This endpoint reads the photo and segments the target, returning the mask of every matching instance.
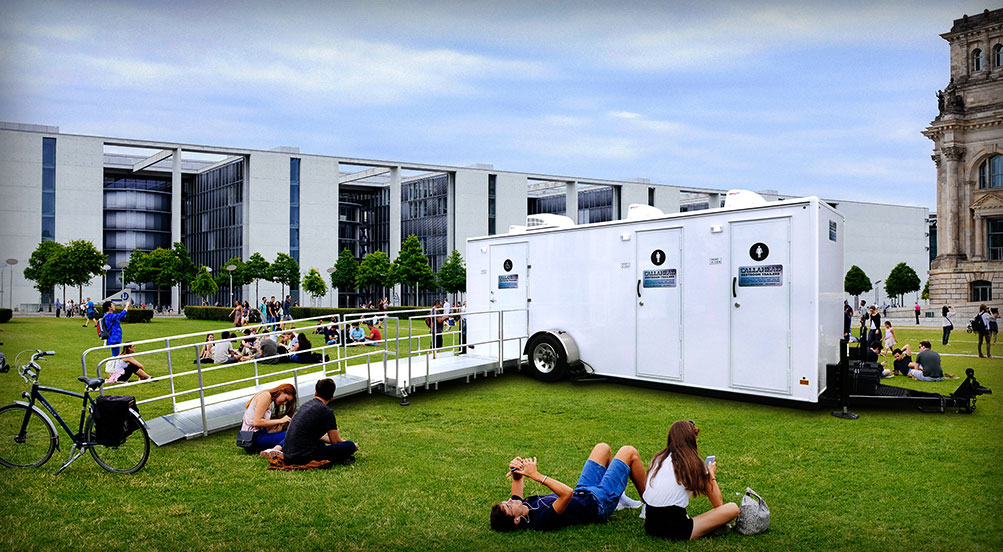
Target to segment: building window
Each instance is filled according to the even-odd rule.
[[[291,157],[290,162],[289,210],[289,219],[290,223],[289,230],[289,254],[298,264],[300,260],[300,226],[299,222],[300,216],[300,169],[301,159]],[[299,292],[298,285],[290,286],[290,294],[293,300],[298,301],[299,297]]]
[[[987,228],[987,259],[994,261],[1003,260],[1003,218],[995,218],[986,220]]]
[[[496,175],[492,174],[488,176],[488,235],[492,235],[496,234]]]
[[[972,53],[972,71],[982,71],[982,51],[979,49],[975,49]]]
[[[55,207],[55,188],[56,138],[42,138],[42,222],[41,237],[42,241],[51,241],[55,240],[54,231]]]
[[[989,281],[981,280],[976,280],[971,283],[971,302],[988,302],[992,300],[992,295],[991,284]]]
[[[998,44],[993,47],[993,63],[996,68],[1003,67],[1003,44]]]
[[[979,168],[979,189],[994,188],[1003,188],[1003,155],[996,155],[991,157],[982,163]]]
[[[648,205],[650,206],[654,206],[655,204],[655,188],[649,186],[648,191]]]
[[[192,176],[182,175],[181,236],[195,265],[212,267],[214,275],[226,276],[225,266],[232,257],[243,258],[243,197],[245,160],[241,158],[228,164]],[[229,284],[220,286],[216,295],[208,298],[210,304],[229,304]],[[170,194],[147,194],[148,199],[155,199],[166,202],[159,207],[169,213]],[[183,298],[186,304],[196,305],[201,303],[203,297],[197,296],[189,291]],[[168,220],[167,232],[158,237],[170,248],[170,229]],[[241,287],[234,287],[234,299],[244,299]],[[165,190],[170,192],[170,176],[165,179]],[[106,192],[106,202],[110,195]]]

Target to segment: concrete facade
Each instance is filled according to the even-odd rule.
[[[1003,296],[1003,260],[998,245],[991,249],[990,228],[998,228],[1003,217],[1003,182],[992,179],[988,171],[991,163],[1000,163],[1003,151],[1003,23],[1003,8],[955,20],[950,32],[941,35],[950,45],[950,80],[946,88],[938,93],[939,114],[923,134],[934,142],[933,160],[936,166],[937,190],[937,256],[933,261],[930,283],[931,304],[951,304],[963,314],[971,314],[978,304],[985,301],[986,283],[990,286],[991,301],[998,302]]]
[[[326,269],[335,263],[339,249],[339,194],[346,185],[388,188],[389,239],[385,246],[391,259],[397,256],[402,241],[401,214],[402,183],[414,178],[413,174],[446,174],[449,180],[447,248],[464,251],[467,238],[488,234],[489,184],[494,181],[495,233],[506,233],[510,226],[526,224],[530,188],[547,185],[563,194],[570,213],[576,212],[577,194],[566,191],[599,186],[613,188],[613,218],[626,218],[630,203],[650,203],[667,213],[679,212],[684,197],[705,196],[716,205],[726,191],[652,183],[643,179],[621,181],[498,170],[488,164],[462,167],[308,154],[291,147],[262,150],[63,134],[54,127],[0,124],[0,259],[17,258],[14,272],[14,306],[39,304],[40,295],[22,275],[27,260],[41,239],[42,138],[56,138],[56,242],[84,239],[104,248],[103,180],[107,170],[157,175],[172,182],[170,240],[182,239],[182,179],[188,181],[237,159],[243,159],[240,253],[245,260],[255,251],[271,261],[277,253],[290,253],[290,162],[300,160],[299,243],[301,272],[316,268],[327,278]],[[925,208],[832,201],[847,214],[847,233],[861,239],[847,239],[846,261],[861,266],[873,280],[883,279],[895,264],[904,260],[925,279]],[[281,295],[280,285],[261,281],[256,296]],[[84,290],[84,296],[102,297],[102,278],[96,278]],[[139,161],[124,154],[108,153],[108,148],[143,148]],[[4,305],[10,305],[10,269],[4,269]],[[210,154],[222,159],[216,162],[193,160],[192,154]],[[253,283],[237,293],[249,300],[255,292]],[[368,172],[380,176],[377,180],[363,178]],[[175,288],[171,304],[180,304]],[[349,167],[363,168],[361,172],[346,172]],[[885,234],[886,240],[864,239]],[[332,304],[329,297],[320,304]]]

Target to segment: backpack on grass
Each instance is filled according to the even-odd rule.
[[[103,446],[115,447],[121,445],[131,433],[138,428],[135,418],[131,415],[131,411],[139,412],[134,396],[122,396],[104,395],[97,398],[94,410],[96,441]]]

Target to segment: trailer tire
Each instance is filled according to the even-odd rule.
[[[567,356],[563,346],[557,338],[549,334],[542,334],[535,337],[528,347],[528,361],[531,374],[540,381],[551,382],[559,381],[567,375],[568,369]]]

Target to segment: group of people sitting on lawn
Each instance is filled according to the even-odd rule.
[[[624,445],[613,456],[611,447],[603,442],[595,445],[574,488],[538,471],[537,458],[512,458],[506,476],[511,478],[511,499],[492,505],[489,525],[498,532],[522,529],[549,530],[571,525],[605,522],[616,509],[643,507],[641,516],[645,518],[645,530],[649,535],[674,540],[695,539],[708,534],[735,519],[741,511],[735,503],[724,503],[718,482],[716,457],[708,457],[706,463],[698,452],[697,440],[700,430],[693,421],[677,421],[669,428],[666,447],[656,454],[646,469],[636,448]],[[240,431],[253,431],[251,451],[267,458],[282,458],[286,464],[305,464],[319,459],[345,465],[354,463],[358,445],[341,437],[334,412],[330,408],[336,388],[334,380],[326,377],[316,383],[313,399],[298,407],[296,387],[288,383],[258,392],[246,404]],[[687,515],[686,508],[692,496],[708,496],[712,509],[693,518]],[[547,487],[549,494],[525,496],[524,487],[527,478]],[[629,478],[641,497],[640,501],[631,499],[625,492]]]
[[[932,345],[927,339],[919,342],[920,350],[913,362],[912,353],[909,343],[900,348],[895,348],[892,352],[894,359],[892,369],[885,368],[887,362],[879,362],[879,355],[881,355],[881,341],[875,341],[870,344],[866,354],[866,361],[879,363],[882,368],[882,377],[889,378],[899,375],[907,376],[917,381],[932,382],[938,382],[944,379],[959,379],[957,375],[944,373],[941,366],[941,359],[940,354],[932,350]]]
[[[238,341],[232,339],[241,336],[227,331],[222,332],[220,341],[216,342],[213,333],[207,334],[205,343],[200,349],[198,362],[205,364],[227,364],[258,359],[265,364],[275,364],[279,362],[288,362],[311,363],[322,362],[323,358],[320,353],[311,351],[313,345],[304,332],[296,333],[292,330],[281,333],[277,336],[273,333],[257,333],[251,328],[245,328],[242,333],[244,337]]]

